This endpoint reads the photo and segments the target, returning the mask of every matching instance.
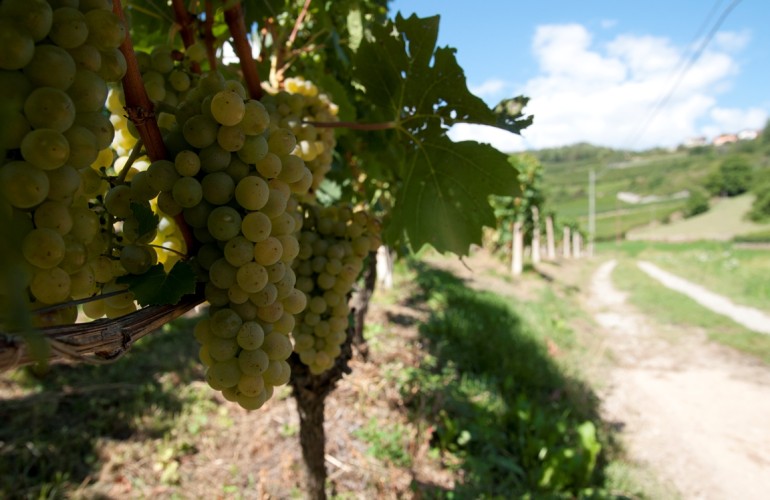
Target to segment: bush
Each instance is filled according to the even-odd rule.
[[[703,189],[698,188],[691,190],[690,195],[684,209],[684,216],[688,218],[708,211],[710,207],[708,193]]]
[[[718,171],[709,176],[706,182],[706,188],[713,194],[730,197],[739,195],[749,190],[752,180],[752,168],[748,161],[742,156],[731,156],[724,161],[720,166]]]
[[[755,190],[757,195],[752,205],[752,207],[748,215],[751,220],[758,222],[769,221],[770,219],[770,182],[766,182],[761,185],[761,187]]]

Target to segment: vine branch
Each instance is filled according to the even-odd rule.
[[[257,70],[256,63],[253,58],[251,46],[248,40],[242,5],[238,2],[226,9],[224,13],[225,19],[232,37],[236,54],[240,60],[242,73],[247,86],[248,91],[251,98],[258,100],[263,96],[263,92],[260,79]]]
[[[290,50],[297,36],[301,25],[308,12],[311,0],[306,0],[301,11],[287,40],[286,46]]]
[[[180,28],[180,32],[185,49],[188,48],[195,43],[196,39],[195,40],[194,26],[195,16],[187,10],[184,4],[184,0],[172,0],[176,21]],[[193,61],[191,65],[191,71],[199,75],[201,72],[200,63]]]
[[[209,61],[210,70],[214,72],[217,68],[217,61],[214,44],[215,40],[213,33],[214,10],[212,0],[207,0],[205,3],[205,12],[206,14],[203,29],[208,61]]]

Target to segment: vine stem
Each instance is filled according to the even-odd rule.
[[[213,33],[214,12],[213,3],[211,0],[207,0],[205,3],[205,13],[206,15],[204,23],[204,37],[209,65],[211,71],[216,71],[217,67],[217,61],[214,44],[215,40]]]
[[[127,66],[127,71],[122,81],[126,104],[125,108],[129,118],[135,125],[151,161],[165,159],[167,154],[160,130],[155,119],[154,108],[146,92],[133,48],[129,30],[126,28],[126,37],[119,48],[126,60]],[[113,0],[113,12],[127,25],[120,0]]]
[[[237,2],[233,5],[225,10],[224,16],[234,43],[234,48],[239,60],[244,79],[246,83],[250,97],[253,99],[259,100],[264,94],[254,58],[252,56],[252,49],[248,40],[244,17],[243,9],[240,2]]]
[[[195,16],[188,11],[184,4],[184,0],[172,0],[173,7],[177,24],[179,24],[181,37],[185,48],[188,48],[195,43],[195,36],[193,27]],[[197,61],[193,61],[191,65],[191,71],[199,75],[201,72],[200,64]]]
[[[288,37],[286,46],[289,50],[292,46],[298,34],[301,25],[308,12],[311,0],[305,0],[303,7],[295,23],[292,31],[289,37]]]
[[[339,121],[335,122],[302,121],[303,123],[315,126],[321,128],[346,128],[355,130],[370,131],[385,130],[397,128],[397,123],[395,122],[368,123],[348,122]]]

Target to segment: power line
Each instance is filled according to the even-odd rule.
[[[649,126],[657,115],[668,103],[687,73],[697,61],[703,53],[705,49],[730,13],[742,0],[734,0],[727,5],[696,49],[691,53],[689,58],[685,64],[680,69],[673,84],[669,89],[656,103],[638,129],[637,133],[629,143],[628,149],[632,149],[643,136]],[[714,5],[696,34],[694,39],[700,38],[701,34],[721,3],[721,0],[718,0]]]

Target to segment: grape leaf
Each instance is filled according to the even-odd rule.
[[[470,141],[454,143],[445,135],[437,131],[423,138],[420,144],[406,156],[406,173],[402,186],[397,194],[388,233],[388,238],[398,240],[403,233],[414,250],[428,244],[441,251],[450,251],[458,255],[466,255],[471,243],[481,244],[482,226],[495,226],[496,219],[488,198],[490,194],[515,195],[519,192],[518,172],[508,161],[507,156],[488,145]]]
[[[357,81],[365,87],[367,99],[380,107],[387,108],[394,120],[401,121],[412,130],[420,130],[426,121],[439,121],[445,129],[456,123],[472,123],[492,126],[518,133],[531,122],[531,118],[492,110],[483,101],[468,90],[464,72],[456,60],[455,49],[447,47],[436,48],[439,22],[439,16],[420,18],[414,15],[404,19],[399,13],[394,22],[379,26],[372,26],[372,39],[365,39],[354,58],[354,75]],[[513,98],[518,103],[527,103],[521,98]]]
[[[533,116],[531,115],[525,117],[522,111],[529,101],[529,97],[520,96],[503,100],[495,106],[494,111],[497,117],[497,127],[498,127],[520,135],[521,130],[533,124]]]
[[[160,219],[158,215],[148,206],[133,202],[131,205],[131,209],[134,216],[138,220],[137,233],[138,237],[137,239],[149,234],[157,229]]]
[[[196,282],[196,276],[194,271],[188,263],[180,261],[176,263],[167,275],[162,264],[153,265],[146,273],[139,275],[127,275],[116,279],[117,283],[128,284],[130,289],[134,294],[137,301],[143,306],[152,305],[173,305],[178,303],[183,296],[195,292]]]

